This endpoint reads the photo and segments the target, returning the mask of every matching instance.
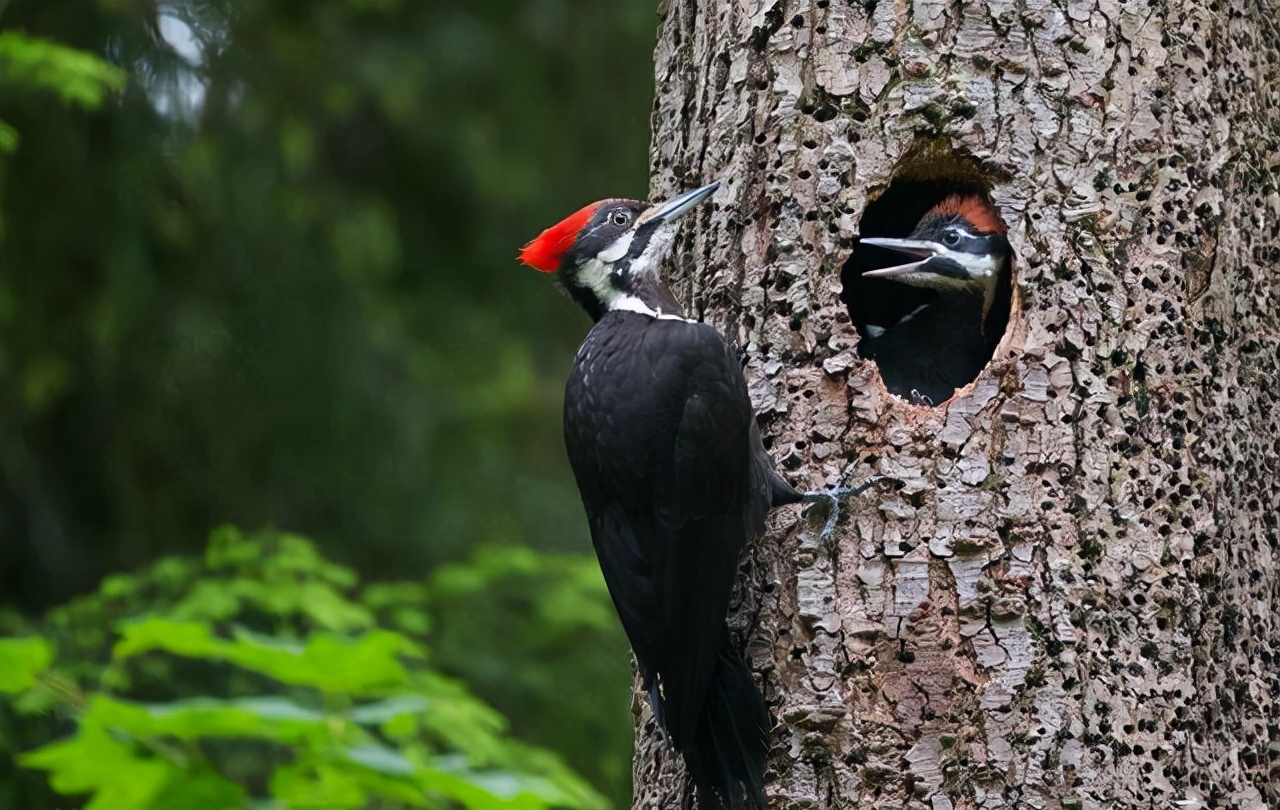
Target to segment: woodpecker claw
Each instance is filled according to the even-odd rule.
[[[900,483],[900,479],[889,476],[875,476],[857,485],[849,487],[837,487],[825,490],[806,491],[801,493],[802,502],[813,503],[826,501],[829,505],[829,512],[819,536],[823,542],[827,542],[832,535],[839,518],[841,499],[857,496],[878,484],[888,481]]]

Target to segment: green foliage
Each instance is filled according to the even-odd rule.
[[[430,602],[437,626],[432,635],[435,659],[443,669],[457,674],[494,702],[524,738],[560,750],[583,771],[600,774],[602,783],[629,786],[632,729],[629,708],[630,657],[594,555],[548,555],[521,548],[480,549],[468,562],[438,567],[427,581]],[[520,661],[519,672],[514,675],[507,661]]]
[[[215,694],[191,674],[192,660],[155,650],[105,670],[134,684],[98,683],[120,620],[147,616],[218,625],[211,638],[236,644],[232,621],[250,632],[276,636],[281,615],[304,616],[311,632],[346,638],[379,627],[429,642],[433,670],[459,678],[510,721],[512,734],[555,750],[619,806],[628,803],[630,736],[627,648],[601,588],[560,436],[563,380],[588,321],[545,277],[514,262],[519,245],[590,199],[646,193],[655,16],[654,0],[558,0],[262,2],[258,0],[0,0],[0,31],[94,55],[128,74],[93,110],[0,72],[0,145],[22,135],[21,148],[0,156],[0,611],[54,612],[59,665],[18,701],[46,711],[17,717],[0,710],[0,745],[69,733],[79,688],[149,702]],[[185,557],[157,562],[145,583],[108,575],[149,565],[165,554],[198,555],[210,528],[222,523],[290,527],[366,580],[418,578],[412,585],[367,585],[353,601],[349,585],[313,571],[297,585],[249,560],[225,563],[241,573],[202,583]],[[57,796],[13,798],[11,775],[0,760],[0,807],[66,807]],[[223,673],[241,698],[251,674],[233,661],[201,662],[202,671]],[[289,550],[277,547],[272,566],[309,565]],[[422,611],[429,576],[431,616]]]
[[[16,129],[1,120],[0,121],[0,153],[12,152],[17,149],[20,142],[20,136]]]
[[[30,36],[14,31],[0,32],[0,68],[7,81],[24,84],[55,92],[64,104],[77,105],[87,109],[94,109],[101,105],[107,93],[122,90],[126,83],[126,73],[121,69],[90,53],[61,45],[45,39]]]
[[[424,589],[408,582],[361,588],[352,571],[326,561],[306,539],[273,532],[249,537],[225,527],[213,533],[204,561],[168,558],[140,574],[112,576],[93,594],[50,613],[43,627],[59,648],[59,663],[54,664],[51,644],[37,635],[0,640],[0,690],[17,695],[10,711],[36,719],[57,709],[74,718],[74,734],[17,756],[22,767],[46,771],[51,785],[61,795],[90,795],[85,810],[276,808],[453,807],[531,810],[547,807],[600,808],[606,801],[551,754],[509,737],[504,717],[431,665],[420,631],[429,625],[422,608]]]
[[[0,694],[8,694],[24,691],[35,684],[36,676],[52,662],[52,652],[49,645],[44,639],[37,637],[0,639]]]
[[[79,106],[85,109],[95,109],[101,105],[107,93],[122,90],[126,83],[126,72],[90,53],[13,31],[0,32],[0,82],[21,85],[52,91],[66,104]],[[18,130],[0,120],[0,153],[15,151],[20,141]]]

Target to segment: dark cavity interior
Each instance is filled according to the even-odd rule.
[[[860,221],[860,235],[841,273],[842,297],[860,337],[858,353],[875,361],[888,391],[918,405],[937,406],[951,398],[955,389],[971,382],[992,357],[1009,321],[1014,257],[1010,255],[1007,271],[999,277],[992,303],[984,321],[978,306],[970,319],[948,316],[942,309],[939,292],[888,279],[862,276],[866,271],[898,265],[914,259],[895,251],[861,243],[862,237],[908,237],[926,213],[938,203],[952,194],[977,194],[989,200],[987,185],[971,179],[895,179],[882,195],[868,205]]]

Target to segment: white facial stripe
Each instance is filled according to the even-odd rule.
[[[894,281],[920,287],[944,291],[950,290],[961,291],[972,289],[975,282],[981,286],[985,296],[989,298],[996,288],[1003,263],[990,256],[982,256],[946,250],[937,255],[962,266],[970,279],[932,273],[925,269],[916,269],[896,275],[883,276]],[[913,268],[918,266],[912,263]]]
[[[635,231],[629,230],[598,254],[598,258],[606,264],[611,264],[619,260],[625,256],[631,245]]]
[[[993,255],[989,254],[978,255],[958,252],[948,252],[948,257],[960,264],[974,278],[984,278],[994,275],[997,268],[997,264]]]
[[[660,223],[649,236],[648,241],[642,254],[634,258],[630,265],[630,272],[636,276],[648,276],[656,278],[661,260],[669,253],[673,243],[676,229],[670,226],[670,223]]]

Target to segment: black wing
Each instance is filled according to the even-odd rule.
[[[754,420],[740,366],[715,329],[706,325],[616,313],[602,318],[583,345],[567,385],[565,420],[566,442],[606,581],[641,668],[661,677],[668,730],[680,746],[690,741],[726,633],[724,619],[741,549],[762,524],[769,501],[769,486],[753,463],[751,432]]]

